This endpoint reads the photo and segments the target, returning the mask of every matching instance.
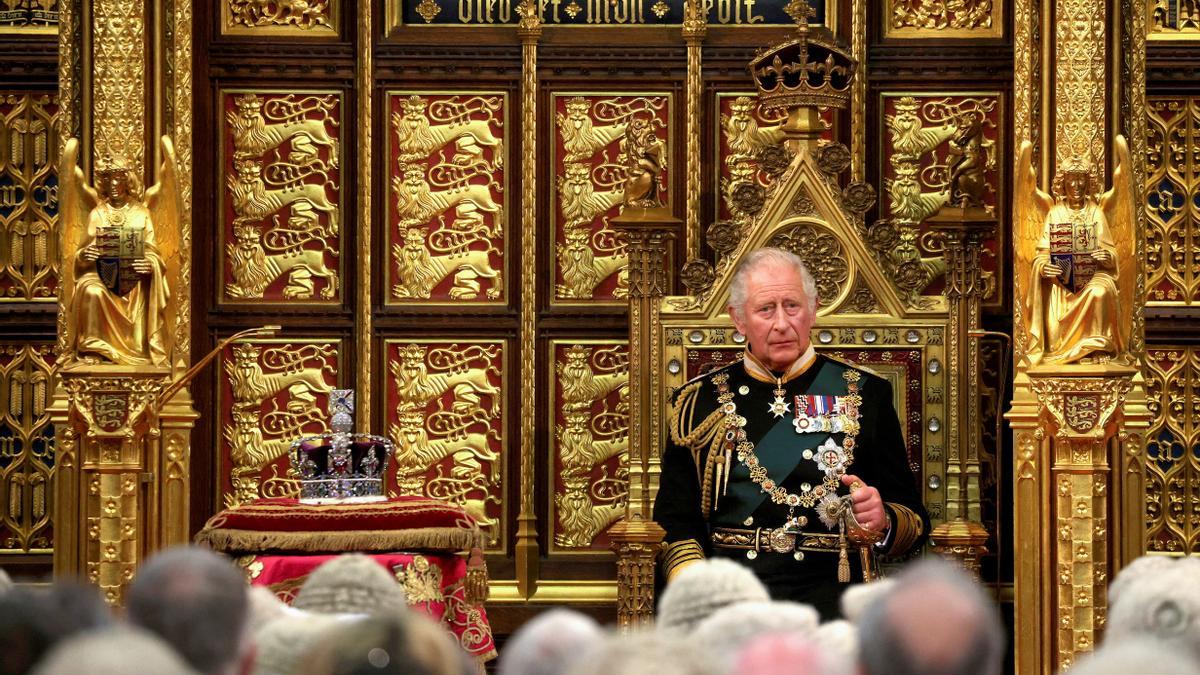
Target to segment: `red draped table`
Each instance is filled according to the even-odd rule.
[[[481,661],[495,657],[495,644],[483,605],[487,579],[474,578],[467,561],[462,555],[479,546],[482,537],[473,519],[457,506],[421,497],[397,497],[386,501],[352,504],[302,504],[294,499],[263,499],[222,511],[208,521],[195,540],[234,557],[254,585],[267,587],[288,604],[312,571],[322,563],[344,552],[360,552],[370,555],[403,585],[409,604],[445,625],[466,651]]]

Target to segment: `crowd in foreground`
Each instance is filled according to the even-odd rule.
[[[464,653],[444,628],[407,605],[402,585],[383,567],[364,555],[338,556],[313,572],[288,607],[263,587],[248,588],[241,572],[228,560],[202,548],[181,547],[162,552],[143,566],[129,588],[123,614],[115,617],[93,586],[59,582],[44,588],[16,587],[0,572],[0,675],[31,672],[39,675],[131,673],[237,675],[344,674],[471,675],[483,667]],[[771,601],[761,583],[742,565],[719,559],[696,563],[683,570],[662,595],[654,627],[625,634],[601,626],[585,615],[565,608],[549,611],[528,622],[500,649],[498,675],[993,675],[1001,672],[1006,646],[996,606],[978,583],[947,563],[929,559],[912,564],[891,579],[849,588],[841,600],[843,619],[821,623],[815,610],[803,604]],[[1072,675],[1125,674],[1152,666],[1156,675],[1200,674],[1200,558],[1153,557],[1142,557],[1120,572],[1109,589],[1106,638],[1095,652],[1072,667]]]

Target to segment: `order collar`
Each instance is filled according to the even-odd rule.
[[[744,353],[743,362],[746,372],[754,379],[771,384],[779,382],[786,383],[798,377],[808,370],[815,361],[817,355],[811,343],[806,350],[787,368],[782,378],[777,379],[773,372],[747,349]]]

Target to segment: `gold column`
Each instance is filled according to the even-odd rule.
[[[1141,469],[1149,417],[1139,365],[1144,356],[1142,315],[1144,274],[1142,227],[1133,227],[1137,280],[1131,308],[1121,308],[1119,324],[1132,325],[1128,350],[1134,364],[1084,363],[1065,365],[1030,365],[1025,298],[1014,292],[1014,401],[1008,417],[1014,436],[1014,557],[1017,673],[1049,673],[1069,667],[1101,639],[1107,608],[1106,585],[1120,567],[1142,551],[1145,488]],[[1144,116],[1144,75],[1136,71],[1144,65],[1144,2],[1091,3],[1080,0],[1014,0],[1014,141],[1031,140],[1041,155],[1033,162],[1042,190],[1048,190],[1071,157],[1084,157],[1092,168],[1094,186],[1103,186],[1109,143],[1122,130],[1132,139],[1134,185],[1141,186],[1145,122],[1119,115]],[[1014,221],[1013,242],[1035,240],[1041,234],[1024,231],[1041,225]],[[1140,221],[1142,205],[1139,191],[1134,199]],[[1116,105],[1120,93],[1127,105]],[[1131,27],[1143,35],[1129,35]],[[1131,92],[1131,83],[1143,88]]]
[[[685,238],[686,258],[691,259],[700,257],[701,243],[700,201],[701,197],[701,155],[700,151],[701,131],[701,108],[703,97],[702,49],[707,29],[707,14],[699,0],[685,0],[685,16],[682,32],[687,48],[686,149],[686,185]]]
[[[373,277],[372,252],[372,190],[373,186],[372,165],[373,96],[374,90],[372,16],[374,4],[371,0],[359,0],[357,10],[357,35],[359,60],[356,66],[355,84],[358,101],[358,186],[357,205],[359,213],[358,244],[358,287],[356,291],[355,336],[357,353],[358,387],[356,424],[358,432],[370,434],[372,427],[372,335],[373,331],[372,296]]]
[[[60,34],[60,87],[64,124],[63,142],[73,136],[84,140],[83,168],[104,161],[129,168],[138,186],[149,186],[156,180],[149,169],[171,160],[171,182],[155,198],[177,200],[173,219],[155,225],[173,230],[175,247],[166,252],[168,270],[178,270],[169,280],[171,324],[164,363],[153,365],[110,363],[103,358],[80,358],[67,328],[73,325],[73,287],[61,288],[58,325],[60,364],[50,416],[56,430],[56,470],[54,482],[55,574],[84,577],[101,588],[108,603],[119,604],[138,564],[159,547],[188,542],[190,507],[190,432],[197,417],[187,388],[169,389],[171,381],[182,376],[190,361],[190,295],[192,164],[192,12],[188,0],[158,0],[152,3],[131,3],[118,0],[69,0],[63,3],[64,27]],[[60,267],[75,263],[75,252],[62,244],[86,222],[63,222],[59,236]],[[166,141],[161,146],[166,158],[147,152],[147,137],[173,136],[177,149],[173,159]],[[155,16],[160,29],[150,30],[147,19]],[[133,189],[133,199],[144,200],[140,190]]]
[[[613,227],[626,236],[629,265],[629,379],[631,385],[629,443],[629,489],[626,515],[609,530],[617,556],[618,623],[623,629],[649,625],[653,622],[655,564],[664,531],[651,517],[650,486],[657,483],[661,468],[661,428],[664,406],[662,375],[658,368],[661,358],[660,303],[669,286],[665,265],[668,247],[681,223],[664,207],[644,209],[627,206],[622,214],[612,220]]]
[[[536,384],[533,377],[537,350],[537,220],[537,94],[538,90],[537,51],[542,29],[538,5],[532,0],[524,0],[518,8],[520,19],[518,30],[523,55],[521,94],[522,127],[521,152],[522,187],[521,202],[521,250],[520,371],[523,375],[520,387],[521,409],[527,411],[536,410]],[[534,495],[535,483],[535,448],[534,415],[521,415],[520,440],[520,501],[516,541],[516,564],[518,591],[523,598],[531,598],[536,588],[539,556]]]
[[[980,464],[979,447],[982,437],[979,409],[979,340],[972,333],[980,328],[980,304],[984,291],[980,258],[985,241],[996,232],[997,219],[983,208],[963,208],[946,206],[927,221],[932,229],[942,236],[947,267],[945,292],[950,319],[947,335],[948,372],[951,378],[948,403],[950,435],[947,439],[946,488],[946,520],[932,531],[933,548],[938,553],[955,559],[978,576],[980,571],[980,559],[986,552],[988,533],[981,523]]]

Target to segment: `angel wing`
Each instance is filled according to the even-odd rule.
[[[1136,230],[1136,205],[1134,201],[1137,192],[1133,184],[1133,165],[1129,147],[1123,135],[1117,135],[1114,141],[1114,154],[1115,162],[1112,177],[1112,187],[1100,197],[1100,204],[1116,248],[1117,282],[1119,301],[1117,322],[1123,351],[1130,348],[1130,337],[1135,299],[1137,266],[1135,234]],[[1125,354],[1118,354],[1119,359]]]
[[[59,301],[61,309],[59,313],[60,365],[73,360],[74,335],[70,332],[74,322],[70,320],[75,283],[75,265],[79,249],[83,246],[88,236],[87,232],[89,215],[99,202],[98,193],[87,184],[82,169],[78,166],[79,140],[71,137],[66,142],[59,166],[60,188],[58,197],[60,238],[59,243]]]
[[[164,336],[164,344],[174,362],[173,347],[176,343],[177,317],[179,303],[184,300],[179,296],[182,264],[181,239],[181,219],[182,209],[178,181],[176,153],[170,137],[164,135],[159,139],[162,159],[156,170],[155,183],[145,194],[145,202],[153,223],[157,248],[164,262],[168,287],[174,298],[165,306],[163,325],[168,334]]]
[[[1028,316],[1032,266],[1043,231],[1046,218],[1054,202],[1052,197],[1038,187],[1037,174],[1032,162],[1033,144],[1027,140],[1022,143],[1017,164],[1014,189],[1013,235],[1014,257],[1014,277],[1016,284],[1014,306],[1020,308],[1025,317],[1023,328],[1028,329]],[[1021,344],[1021,336],[1016,343]],[[1020,336],[1026,335],[1021,331]]]

